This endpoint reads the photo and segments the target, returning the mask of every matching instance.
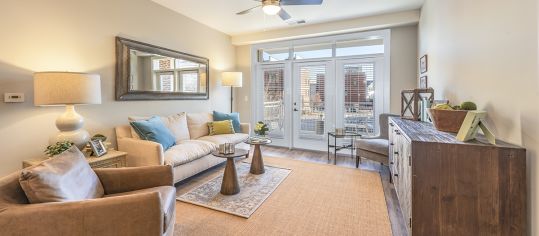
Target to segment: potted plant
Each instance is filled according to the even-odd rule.
[[[254,131],[256,135],[264,137],[267,133],[269,130],[268,125],[261,121],[258,121],[255,126]]]
[[[432,108],[428,109],[428,113],[436,129],[441,131],[457,133],[462,125],[463,122],[469,110],[477,110],[477,107],[475,103],[467,101],[462,103],[461,105],[452,106],[448,104],[438,104]]]
[[[63,141],[61,142],[57,142],[56,144],[47,146],[44,152],[49,158],[51,158],[67,150],[72,146],[75,144],[69,141]]]

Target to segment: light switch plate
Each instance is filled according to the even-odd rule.
[[[20,103],[24,102],[24,93],[5,93],[4,96],[4,102],[7,103]]]

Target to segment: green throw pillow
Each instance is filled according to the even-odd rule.
[[[218,121],[208,122],[209,131],[209,135],[229,134],[233,134],[235,133],[233,125],[232,120],[226,120],[222,121]]]
[[[213,120],[215,121],[219,121],[232,120],[233,126],[236,134],[237,133],[241,133],[241,128],[239,116],[239,113],[236,112],[232,113],[224,113],[216,111],[213,111]]]

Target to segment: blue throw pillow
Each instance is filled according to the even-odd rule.
[[[213,111],[213,117],[214,121],[221,121],[228,120],[232,120],[233,125],[235,133],[240,133],[241,131],[239,115],[240,114],[236,112],[232,113],[224,113],[216,111]]]
[[[159,143],[162,145],[164,150],[166,150],[171,147],[175,145],[175,138],[169,129],[168,129],[160,118],[156,116],[154,116],[147,120],[141,120],[130,122],[130,124],[142,139],[151,141]]]

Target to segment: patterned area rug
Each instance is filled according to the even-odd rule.
[[[224,212],[246,218],[249,218],[258,208],[273,192],[289,174],[292,170],[265,165],[265,173],[260,175],[256,175],[249,173],[250,169],[250,163],[241,162],[236,165],[240,188],[240,192],[235,195],[227,196],[220,193],[221,184],[223,176],[222,174],[207,182],[193,189],[177,198],[177,200]]]

